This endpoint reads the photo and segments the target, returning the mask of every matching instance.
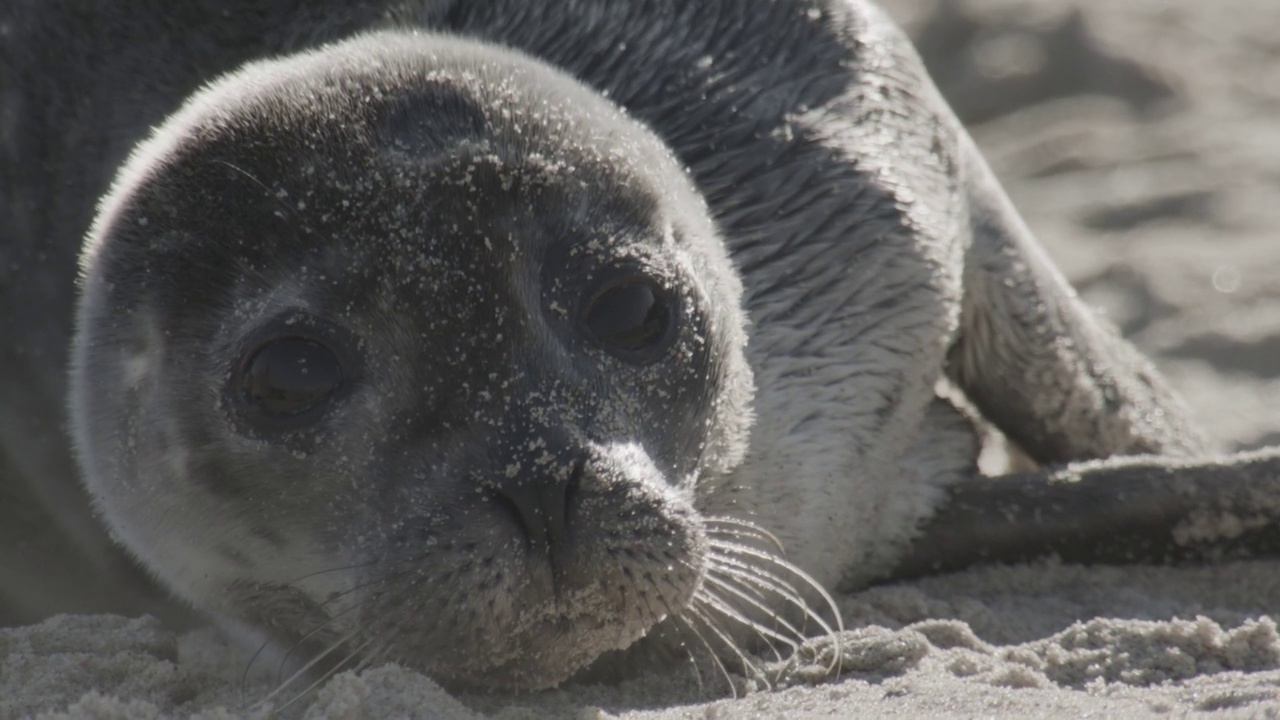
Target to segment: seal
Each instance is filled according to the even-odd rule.
[[[280,3],[156,15],[127,2],[100,4],[91,18],[52,3],[7,13],[0,100],[6,110],[3,246],[5,308],[38,308],[36,318],[5,312],[3,479],[68,574],[50,580],[18,564],[2,584],[7,617],[20,620],[68,606],[59,589],[96,583],[112,592],[100,609],[155,607],[89,517],[87,495],[112,536],[169,591],[250,642],[267,643],[304,673],[397,660],[451,685],[520,690],[552,686],[644,638],[688,637],[741,660],[750,637],[793,645],[804,635],[797,614],[830,631],[819,602],[834,588],[1065,549],[1077,560],[1137,560],[1273,550],[1275,457],[1189,460],[1114,455],[1195,456],[1207,447],[1183,406],[1148,362],[1086,308],[1040,250],[899,31],[871,4],[834,0],[483,2],[418,1],[324,5],[300,14]],[[973,413],[999,428],[1046,469],[994,480],[979,475]],[[85,494],[78,493],[57,401],[64,391]],[[967,415],[938,391],[947,382],[971,405]],[[70,388],[52,379],[70,347]],[[70,338],[76,252],[82,282]],[[93,58],[90,47],[122,48],[110,58]]]

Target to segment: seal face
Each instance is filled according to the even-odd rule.
[[[177,593],[219,618],[277,640],[287,654],[330,664],[350,657],[410,663],[445,681],[522,689],[553,685],[607,650],[623,648],[701,594],[714,533],[693,506],[696,481],[738,463],[749,427],[751,390],[738,282],[700,197],[659,140],[604,101],[546,66],[497,48],[439,37],[381,34],[241,70],[197,95],[135,152],[106,201],[87,247],[72,383],[78,448],[96,504],[126,545]]]

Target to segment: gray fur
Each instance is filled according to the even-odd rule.
[[[1193,421],[1149,363],[1086,309],[1034,242],[897,28],[862,0],[564,0],[326,2],[298,13],[290,3],[223,3],[207,17],[194,6],[163,12],[122,0],[73,13],[70,2],[17,1],[0,10],[0,308],[0,404],[0,490],[17,501],[0,504],[0,527],[22,529],[0,543],[0,618],[24,622],[57,610],[156,609],[160,603],[97,528],[71,462],[63,406],[77,257],[101,201],[81,262],[86,272],[72,406],[89,486],[113,531],[172,591],[225,621],[290,644],[327,619],[322,590],[341,591],[347,574],[297,585],[263,560],[319,543],[299,531],[338,525],[325,552],[365,562],[360,542],[390,543],[389,518],[485,540],[500,522],[430,523],[446,503],[403,482],[373,496],[336,490],[371,482],[389,439],[409,437],[420,409],[392,402],[418,393],[421,368],[442,362],[504,399],[478,412],[498,439],[583,427],[642,438],[643,452],[598,450],[585,461],[604,518],[628,515],[608,488],[632,487],[641,521],[596,520],[680,561],[654,612],[592,615],[613,620],[551,650],[562,615],[504,645],[501,621],[474,621],[475,600],[446,606],[447,624],[410,626],[406,636],[440,658],[391,645],[388,654],[442,675],[446,660],[464,667],[458,680],[514,687],[552,685],[609,647],[622,647],[701,590],[708,522],[737,517],[780,539],[789,561],[827,588],[1002,557],[1057,530],[1032,522],[1036,500],[1103,496],[1121,510],[1083,534],[1114,532],[1184,476],[1240,473],[1245,499],[1269,496],[1273,457],[1194,462],[1097,460],[1120,453],[1196,454],[1205,448]],[[491,54],[525,70],[512,98],[544,91],[556,112],[512,127],[571,127],[563,143],[547,131],[532,145],[580,162],[608,189],[612,161],[624,181],[600,197],[625,206],[648,193],[686,228],[688,266],[715,326],[707,388],[672,385],[707,429],[677,433],[642,412],[598,429],[572,414],[635,404],[650,386],[625,387],[601,407],[548,386],[521,389],[543,400],[524,404],[485,378],[539,377],[567,360],[517,364],[521,345],[477,355],[487,304],[446,294],[443,323],[409,312],[399,327],[377,303],[429,309],[433,300],[377,283],[321,293],[269,248],[310,248],[339,236],[324,268],[372,267],[355,242],[423,228],[393,224],[399,208],[419,209],[393,172],[478,138],[430,118],[403,126],[370,124],[360,97],[337,88],[394,89],[397,63],[426,62],[442,52],[444,73],[478,96],[504,85],[499,74],[467,87],[460,69]],[[377,438],[365,443],[351,429],[308,440],[269,462],[199,407],[241,338],[277,310],[304,306],[320,313],[338,295],[361,306],[345,317],[380,327],[373,336],[418,358],[366,369],[384,392],[344,418]],[[1067,486],[1041,471],[1000,484],[977,476],[975,430],[934,388],[946,377],[986,416],[1042,464],[1094,460],[1071,470],[1089,481]],[[1205,484],[1150,525],[1157,544],[1175,545],[1218,485]],[[232,582],[201,586],[168,553],[183,544]],[[547,589],[514,585],[488,591],[489,603],[551,602]],[[439,38],[409,30],[445,31],[511,48],[538,63]],[[1005,501],[1017,509],[1011,543],[983,536]],[[452,578],[471,571],[462,554],[442,552],[423,561]],[[383,209],[369,219],[320,217],[344,199]],[[236,258],[244,307],[219,306]],[[481,634],[480,656],[446,657],[469,630]],[[385,616],[419,616],[411,593],[402,607],[368,602]],[[563,428],[528,413],[549,404],[571,415]],[[403,343],[421,332],[453,343],[447,352]],[[507,282],[460,264],[459,275],[495,289]],[[665,494],[674,477],[697,478],[685,500]],[[460,385],[434,379],[421,405]],[[592,443],[570,433],[560,450],[571,454]],[[524,146],[507,137],[496,145],[508,161]],[[642,597],[646,586],[619,579],[624,597]],[[324,97],[341,123],[307,109]],[[271,234],[256,265],[252,249],[256,232]],[[429,598],[448,604],[440,587],[412,584]],[[584,590],[588,615],[608,594]],[[111,449],[123,437],[143,442],[145,450]],[[390,183],[373,191],[352,189],[372,178]],[[34,543],[55,562],[30,563]],[[282,57],[224,76],[247,60]],[[313,53],[325,43],[382,31]],[[178,519],[190,538],[155,518]],[[525,306],[517,291],[498,307]],[[385,257],[410,259],[387,241]],[[494,267],[528,268],[509,256]],[[218,240],[191,240],[212,226]],[[299,187],[318,195],[300,206]]]

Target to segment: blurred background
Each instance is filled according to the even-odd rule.
[[[916,43],[940,89],[972,134],[1029,224],[1086,301],[1104,313],[1159,364],[1225,450],[1280,443],[1280,0],[879,0]]]

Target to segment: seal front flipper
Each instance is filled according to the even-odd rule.
[[[1188,455],[1206,451],[1206,444],[1184,406],[1147,359],[1086,307],[1037,244],[971,141],[962,137],[966,193],[973,239],[965,256],[960,332],[948,355],[947,372],[984,415],[1040,463],[1060,463],[1118,455],[1151,454]]]
[[[1191,460],[1152,456],[1126,457],[1076,463],[1051,471],[1036,471],[995,478],[975,476],[951,486],[939,511],[924,526],[910,549],[888,575],[897,580],[955,570],[985,562],[1021,562],[1052,555],[1070,563],[1130,563],[1201,562],[1280,555],[1280,447],[1259,451]]]

